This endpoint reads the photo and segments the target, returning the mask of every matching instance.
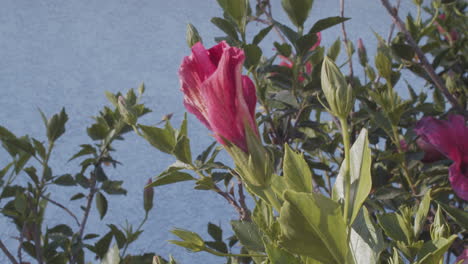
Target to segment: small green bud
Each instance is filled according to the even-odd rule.
[[[332,114],[340,118],[346,118],[351,111],[354,104],[354,98],[351,86],[346,84],[345,78],[336,65],[331,59],[326,56],[325,57],[322,65],[321,78],[322,89],[328,103],[329,107],[328,111]]]
[[[193,25],[189,23],[187,26],[186,34],[186,38],[187,44],[189,47],[190,48],[195,44],[198,42],[202,42],[202,40],[199,34],[197,29]]]

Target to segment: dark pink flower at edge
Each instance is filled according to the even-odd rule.
[[[416,124],[415,131],[420,137],[423,140],[436,148],[440,152],[453,161],[453,163],[449,168],[449,180],[454,191],[460,198],[468,201],[468,128],[465,124],[465,120],[463,116],[459,115],[451,115],[448,120],[438,120],[432,117],[424,117]]]
[[[278,64],[281,66],[284,66],[290,68],[294,67],[293,66],[293,63],[290,58],[285,57],[285,56],[280,55],[278,56],[281,60],[282,61]],[[316,49],[316,48],[320,46],[321,40],[321,32],[317,32],[319,33],[316,33],[317,39],[316,43],[308,50],[312,51]],[[312,65],[310,62],[306,62],[306,66],[305,64],[306,69],[305,73],[309,76],[312,72]],[[299,82],[303,82],[305,79],[303,75],[301,73],[298,77]]]
[[[192,46],[192,54],[184,58],[179,70],[179,75],[181,83],[181,89],[184,94],[184,104],[187,110],[194,115],[209,129],[214,132],[214,136],[222,145],[226,144],[223,139],[228,140],[247,153],[245,124],[249,125],[252,130],[258,137],[258,131],[255,119],[256,93],[254,84],[248,76],[242,75],[242,68],[245,57],[242,49],[231,47],[224,41],[207,50],[200,42]]]
[[[464,249],[464,250],[460,256],[458,256],[455,262],[455,263],[459,264],[457,263],[461,261],[463,260],[464,261],[460,263],[463,264],[468,264],[468,248]]]

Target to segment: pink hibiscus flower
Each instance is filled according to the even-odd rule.
[[[256,93],[254,84],[248,76],[242,75],[242,66],[245,58],[243,50],[235,47],[231,47],[224,41],[207,50],[200,42],[192,46],[192,54],[184,58],[179,70],[181,89],[184,94],[184,104],[187,110],[194,115],[209,129],[214,132],[214,137],[222,144],[226,144],[225,138],[244,151],[248,153],[245,126],[249,125],[252,130],[258,137],[258,131],[255,119]]]
[[[460,115],[451,115],[448,120],[438,120],[432,117],[424,117],[416,124],[415,131],[421,138],[425,142],[431,145],[441,153],[454,162],[449,168],[449,180],[455,193],[461,198],[468,201],[468,127],[466,126],[464,117]]]

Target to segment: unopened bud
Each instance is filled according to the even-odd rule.
[[[186,34],[186,38],[187,44],[189,47],[190,48],[195,44],[198,42],[202,42],[202,40],[199,34],[197,29],[193,25],[189,23],[187,26]]]
[[[144,188],[143,200],[144,204],[144,210],[147,212],[149,212],[153,207],[154,192],[154,188],[149,186],[148,186]],[[147,183],[147,185],[149,185],[153,182],[152,181],[150,178]]]
[[[328,103],[329,107],[328,111],[332,114],[340,118],[346,118],[351,111],[354,104],[354,99],[351,86],[347,84],[345,78],[336,65],[328,56],[325,56],[322,66],[321,79],[322,89]]]
[[[364,66],[366,65],[368,61],[366,49],[361,38],[359,38],[358,41],[358,52],[359,60],[361,65]]]

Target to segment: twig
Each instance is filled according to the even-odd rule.
[[[394,31],[395,27],[395,23],[392,23],[390,29],[387,39],[387,44],[389,44],[390,43],[393,36]],[[400,7],[401,1],[401,0],[397,0],[396,9],[397,14]]]
[[[11,263],[15,264],[19,264],[14,257],[9,251],[0,239],[0,249],[2,249],[2,250],[11,262]]]
[[[351,86],[353,83],[353,69],[352,58],[352,54],[349,49],[348,42],[347,34],[345,26],[345,22],[343,21],[341,24],[342,31],[343,37],[343,41],[346,47],[346,50],[348,55],[349,67],[350,72],[349,74]],[[344,0],[340,0],[340,15],[343,19],[344,17]]]
[[[262,0],[257,0],[258,5],[262,10],[266,16],[268,20],[268,24],[273,26],[273,27],[277,33],[283,43],[285,43],[287,42],[285,38],[281,32],[275,24],[274,21],[272,14],[271,8],[271,4],[269,0],[263,1],[263,3],[262,4]],[[256,18],[257,21],[262,22]],[[267,22],[264,20],[262,20],[263,22]]]
[[[221,191],[217,185],[215,183],[215,187],[214,191],[223,197],[228,203],[232,205],[239,214],[239,215],[242,220],[243,214],[243,210],[241,206],[240,207],[236,200],[231,197],[227,192]]]
[[[79,227],[80,225],[80,223],[76,215],[63,205],[49,198],[42,194],[41,193],[41,197],[46,200],[59,207],[66,211],[69,215],[73,217],[73,218],[76,222]]]
[[[238,183],[238,189],[239,199],[239,203],[242,209],[243,213],[240,220],[247,221],[251,221],[250,214],[250,212],[245,202],[245,196],[243,190],[243,184],[241,180],[239,180]]]
[[[92,186],[90,187],[90,191],[87,198],[87,203],[85,209],[85,210],[80,226],[79,232],[78,241],[82,238],[87,221],[92,205],[93,198],[97,191],[96,184],[96,177],[97,173],[96,172],[98,164],[95,168],[94,172],[91,175],[90,181],[91,181]]]
[[[381,0],[382,5],[386,8],[388,12],[392,17],[393,21],[399,29],[405,36],[408,43],[413,48],[419,59],[421,65],[434,83],[435,87],[441,91],[452,105],[456,109],[461,113],[467,115],[466,110],[461,107],[456,99],[452,95],[447,88],[440,77],[436,74],[434,69],[427,59],[423,52],[406,28],[404,23],[397,14],[396,9],[391,6],[388,0]]]
[[[17,254],[19,262],[20,263],[22,263],[22,250],[23,246],[24,234],[26,230],[26,222],[23,222],[23,224],[19,239],[19,244]]]

